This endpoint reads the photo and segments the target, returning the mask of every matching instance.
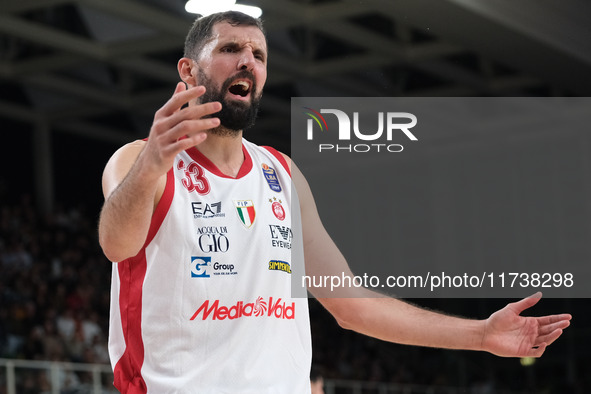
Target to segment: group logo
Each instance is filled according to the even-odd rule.
[[[412,141],[418,141],[417,137],[410,130],[417,125],[417,118],[414,114],[406,112],[377,112],[377,130],[360,130],[359,112],[353,112],[353,121],[346,112],[339,109],[321,109],[317,111],[308,107],[304,107],[307,118],[306,138],[309,142],[315,139],[314,128],[322,133],[328,131],[328,122],[323,114],[335,115],[338,126],[337,137],[339,142],[361,141],[364,143],[352,144],[319,143],[318,148],[320,152],[355,152],[359,153],[372,152],[400,152],[405,148],[400,144],[392,143],[393,135],[401,133]]]
[[[275,197],[269,199],[269,203],[271,203],[272,212],[277,219],[281,221],[285,220],[286,215],[282,203],[281,199],[278,199]]]
[[[225,264],[217,262],[212,263],[212,259],[208,256],[204,257],[199,256],[191,256],[191,268],[190,272],[191,278],[209,278],[213,275],[216,276],[237,275],[238,273],[234,265],[232,264]]]
[[[207,267],[211,265],[211,257],[196,257],[192,256],[191,259],[191,278],[209,278],[210,276],[207,271]]]
[[[253,302],[249,302],[239,301],[230,306],[220,305],[221,301],[219,299],[214,301],[206,300],[200,305],[190,319],[191,321],[201,317],[201,321],[210,318],[213,320],[223,320],[227,319],[232,320],[239,318],[248,318],[252,317],[261,318],[266,317],[271,318],[291,320],[295,318],[295,302],[288,303],[280,298],[269,297],[267,301],[261,295]]]
[[[254,222],[256,217],[256,213],[254,203],[250,200],[234,200],[234,204],[239,218],[243,225],[248,229],[252,226]]]
[[[277,175],[275,170],[267,165],[268,164],[263,163],[262,168],[263,174],[271,190],[278,193],[282,191]]]

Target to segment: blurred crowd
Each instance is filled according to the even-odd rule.
[[[111,265],[103,255],[97,241],[97,214],[88,214],[83,207],[58,207],[50,214],[42,215],[37,212],[29,196],[24,196],[17,202],[0,207],[0,358],[65,361],[108,364],[107,339],[109,315]],[[531,392],[587,392],[572,384],[573,376],[569,376],[565,354],[549,356],[538,370],[522,368],[518,360],[501,359],[484,353],[446,351],[387,344],[340,328],[315,300],[311,300],[311,315],[314,356],[313,365],[322,371],[323,379],[348,379],[405,384],[470,387],[472,393],[497,393],[500,389],[527,390]],[[38,387],[47,386],[47,381],[37,381],[41,374],[22,384],[19,393],[35,393],[44,391]],[[81,383],[82,375],[70,374],[72,388]],[[555,391],[557,386],[567,391]],[[26,385],[31,385],[31,390],[27,392]]]
[[[106,344],[109,306],[109,286],[111,267],[103,256],[96,242],[96,224],[82,212],[74,208],[66,209],[61,208],[50,214],[43,216],[37,214],[30,199],[24,196],[19,204],[12,206],[2,206],[0,213],[0,355],[11,358],[96,363],[108,363]]]
[[[109,304],[109,289],[111,266],[103,256],[96,240],[96,221],[79,208],[59,208],[47,215],[38,215],[29,196],[23,196],[18,203],[2,205],[0,209],[0,357],[33,360],[44,360],[89,363],[108,363],[107,339]],[[30,371],[23,376],[19,376],[17,389],[19,393],[32,393],[49,392],[49,377],[46,373]],[[70,373],[60,377],[63,388],[81,387],[91,379],[87,374]]]

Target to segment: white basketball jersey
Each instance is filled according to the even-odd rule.
[[[114,369],[115,385],[122,393],[242,393],[246,394],[285,393],[310,393],[309,372],[311,357],[311,344],[307,298],[292,298],[292,248],[301,248],[301,231],[292,229],[292,210],[300,207],[292,204],[290,173],[284,158],[271,148],[262,148],[243,140],[244,163],[236,178],[226,177],[194,147],[179,154],[167,176],[166,188],[153,217],[146,245],[137,256],[115,264],[113,271],[109,351]]]

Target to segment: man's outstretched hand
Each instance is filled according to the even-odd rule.
[[[539,317],[525,317],[520,315],[524,310],[533,306],[541,299],[543,293],[539,292],[531,296],[510,304],[490,316],[486,321],[482,344],[484,350],[500,356],[509,357],[540,357],[544,352],[546,347],[555,341],[570,324],[571,314],[562,314]]]

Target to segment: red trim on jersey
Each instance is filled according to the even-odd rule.
[[[231,177],[223,173],[202,153],[195,147],[192,147],[186,150],[186,151],[190,156],[192,158],[210,172],[220,177],[234,179],[239,179],[243,177],[249,173],[253,166],[252,158],[246,149],[244,145],[242,145],[242,150],[244,157],[244,161],[241,166],[237,175],[236,178]]]
[[[153,214],[149,230],[144,247],[145,248],[153,239],[160,227],[166,215],[170,208],[174,194],[175,188],[175,182],[173,169],[170,169],[167,174],[166,185],[162,196]]]
[[[274,148],[269,146],[261,146],[261,147],[266,149],[277,158],[284,168],[288,173],[291,178],[291,172],[288,164],[284,156]]]
[[[119,305],[121,317],[121,322],[126,348],[124,353],[114,367],[114,386],[123,394],[147,394],[146,384],[141,374],[141,370],[144,360],[144,348],[141,323],[142,313],[142,298],[143,284],[147,269],[147,261],[145,251],[148,244],[153,240],[165,217],[170,208],[174,194],[174,174],[172,168],[167,174],[165,189],[152,217],[147,239],[141,251],[135,256],[118,263],[117,267],[120,283]]]
[[[125,351],[115,366],[114,371],[114,386],[123,394],[147,394],[147,386],[141,374],[141,370],[144,359],[144,347],[141,333],[142,287],[147,267],[145,248],[139,254],[118,264],[118,272],[121,285],[120,289],[119,304],[121,316],[121,322],[126,345]]]

